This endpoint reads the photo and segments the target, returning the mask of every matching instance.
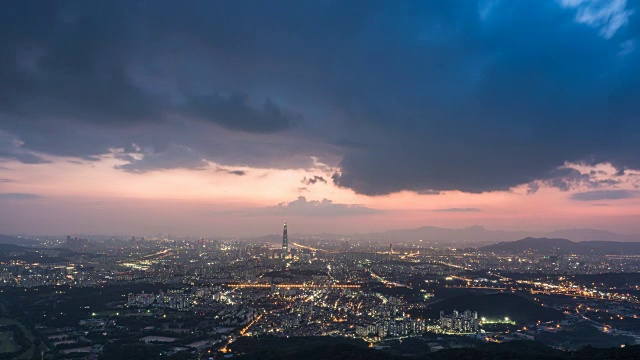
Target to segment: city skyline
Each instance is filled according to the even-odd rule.
[[[0,4],[8,26],[0,29],[0,150],[0,234],[145,234],[162,233],[229,236],[254,236],[277,233],[284,218],[295,224],[294,233],[366,233],[425,226],[460,228],[481,225],[489,229],[543,231],[572,228],[603,229],[623,234],[640,234],[640,126],[638,121],[640,8],[635,2],[563,0],[510,2],[485,0],[401,3],[375,2],[198,2],[179,10],[173,1],[92,3],[8,1]]]
[[[491,359],[640,360],[640,0],[159,0],[0,0],[0,359],[63,360],[368,359],[403,360]]]

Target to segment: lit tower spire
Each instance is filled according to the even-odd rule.
[[[287,227],[287,223],[285,221],[284,225],[282,243],[282,249],[283,257],[287,254],[289,250],[288,241]]]

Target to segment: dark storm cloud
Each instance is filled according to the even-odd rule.
[[[136,55],[133,42],[140,39],[127,10],[101,3],[85,3],[30,1],[6,1],[0,5],[3,15],[3,29],[0,33],[3,55],[0,59],[0,77],[6,90],[3,103],[3,110],[12,112],[31,120],[45,117],[49,119],[77,119],[109,126],[153,119],[159,116],[162,104],[136,85],[130,74],[129,64]],[[26,126],[37,126],[37,122]]]
[[[216,94],[204,96],[193,96],[189,98],[186,106],[192,114],[196,117],[212,121],[230,129],[243,131],[260,133],[271,132],[282,130],[288,127],[294,122],[300,119],[300,115],[295,113],[291,113],[279,107],[272,100],[268,99],[260,107],[254,107],[249,104],[249,98],[247,94],[233,94],[226,97]]]
[[[313,185],[317,183],[318,182],[327,183],[327,181],[324,177],[316,175],[314,176],[309,178],[305,177],[301,180],[301,183],[308,185]]]
[[[41,164],[48,163],[50,162],[39,156],[30,153],[24,152],[8,152],[0,151],[0,158],[13,159],[26,164]]]
[[[402,68],[414,70],[412,92],[399,90],[403,97],[393,94],[383,102],[365,105],[366,116],[379,126],[366,135],[376,140],[367,151],[348,151],[341,165],[341,172],[333,178],[337,184],[367,194],[383,194],[403,189],[413,190],[423,188],[477,192],[500,190],[535,179],[558,178],[551,171],[568,161],[591,163],[610,161],[619,166],[627,164],[638,168],[639,145],[633,145],[640,133],[631,118],[639,113],[640,108],[625,98],[631,93],[638,94],[638,74],[633,65],[639,63],[636,51],[620,58],[618,48],[627,35],[623,31],[609,39],[602,38],[596,29],[574,22],[574,12],[555,7],[554,3],[499,2],[494,6],[484,23],[464,16],[470,14],[462,9],[456,15],[457,21],[448,22],[443,18],[444,33],[429,33],[435,37],[413,48],[414,56],[403,56],[394,52],[396,68],[384,73],[405,74]],[[391,83],[382,82],[377,88],[399,89]],[[419,59],[432,66],[420,66],[413,62]],[[618,84],[626,83],[624,91]],[[567,183],[555,183],[566,188]]]
[[[637,191],[621,190],[594,190],[596,191],[591,191],[572,194],[570,197],[572,200],[583,201],[592,201],[611,200],[626,199],[635,197],[639,196]]]
[[[0,160],[3,158],[16,160],[28,164],[38,164],[47,163],[48,161],[39,156],[34,154],[30,151],[25,149],[20,141],[13,136],[8,135],[4,134],[0,130]]]
[[[204,160],[228,165],[277,163],[281,166],[302,167],[300,157],[342,156],[338,171],[332,179],[336,185],[372,195],[408,190],[485,192],[540,181],[564,189],[581,180],[553,173],[566,162],[590,164],[609,161],[619,169],[640,169],[640,65],[636,39],[640,34],[637,3],[600,2],[601,13],[590,2],[451,0],[420,2],[278,1],[278,6],[260,1],[194,1],[187,8],[173,1],[54,2],[4,1],[0,5],[4,20],[0,33],[0,129],[21,139],[22,158],[0,152],[0,156],[26,161],[30,151],[91,159],[132,142],[153,150],[129,159],[120,169],[137,172],[176,167],[201,167]],[[189,131],[191,120],[232,129],[232,133],[209,128],[206,135]]]
[[[544,178],[544,180],[528,184],[528,188],[527,193],[530,194],[537,192],[541,183],[547,186],[556,188],[562,191],[569,191],[573,189],[577,189],[582,187],[593,188],[605,187],[620,184],[620,181],[612,178],[597,178],[597,175],[608,175],[600,171],[593,170],[588,173],[582,173],[574,168],[564,167],[563,168],[555,169],[549,172]]]
[[[129,162],[123,165],[117,165],[116,168],[127,172],[136,173],[143,173],[154,170],[181,168],[194,169],[202,170],[209,166],[207,161],[199,154],[189,147],[178,145],[172,145],[170,148],[160,152],[143,152],[143,158],[137,158],[129,154],[124,155],[120,158]]]
[[[454,212],[454,213],[458,212],[462,213],[475,212],[480,212],[483,210],[476,208],[444,208],[440,209],[436,209],[431,211],[438,212]]]

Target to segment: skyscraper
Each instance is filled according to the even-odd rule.
[[[287,225],[285,221],[284,225],[282,243],[282,256],[285,257],[289,250],[288,244]]]

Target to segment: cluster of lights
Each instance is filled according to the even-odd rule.
[[[267,284],[227,284],[226,286],[237,288],[271,288],[273,285],[277,288],[283,288],[287,289],[292,288],[326,288],[349,289],[358,289],[362,286],[358,284],[330,284],[326,285],[312,284],[273,284],[275,285]]]

